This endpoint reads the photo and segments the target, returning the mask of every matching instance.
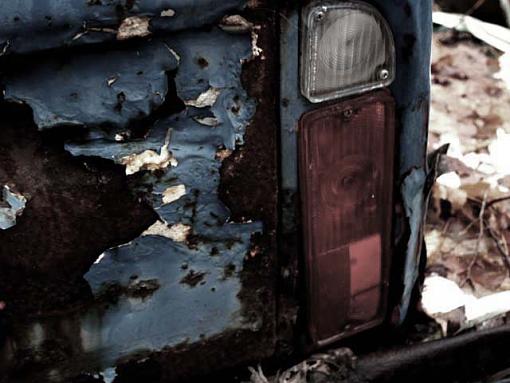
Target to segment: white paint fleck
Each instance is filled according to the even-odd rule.
[[[143,231],[142,236],[155,235],[163,236],[172,240],[176,242],[185,242],[191,232],[191,226],[179,223],[171,226],[168,226],[165,222],[157,221],[144,232]]]
[[[118,78],[114,76],[112,77],[108,79],[107,78],[107,83],[108,87],[111,87],[118,79]]]
[[[206,91],[199,95],[197,99],[193,100],[189,100],[185,101],[185,105],[194,107],[198,108],[202,108],[209,107],[214,105],[221,92],[218,88],[211,87]]]
[[[177,52],[170,47],[169,48],[168,44],[164,43],[165,46],[168,50],[175,58],[178,61],[176,62],[180,62],[181,58],[177,53]]]
[[[193,119],[200,124],[207,126],[215,127],[219,125],[220,125],[220,123],[218,119],[214,117],[194,117]]]
[[[95,264],[99,264],[106,255],[106,253],[102,253],[96,260],[94,263]]]
[[[101,374],[105,383],[113,383],[116,377],[117,377],[116,370],[114,367],[110,367],[110,368],[105,369]]]
[[[219,27],[223,30],[230,33],[245,33],[249,31],[253,28],[253,24],[248,21],[243,17],[239,15],[230,15],[225,17],[220,21]]]
[[[152,171],[166,168],[170,165],[175,167],[178,163],[169,150],[169,146],[171,134],[171,129],[169,129],[165,139],[165,143],[161,148],[159,153],[152,150],[145,150],[144,152],[127,156],[120,159],[120,163],[126,166],[126,174],[131,175],[143,170],[147,170]]]
[[[251,34],[252,40],[252,58],[259,57],[260,57],[262,61],[263,60],[266,58],[262,55],[263,53],[263,49],[258,46],[258,39],[259,37],[257,33],[253,30]]]
[[[124,19],[118,29],[117,34],[117,40],[126,40],[135,37],[145,37],[151,34],[149,28],[150,24],[150,20],[148,17],[136,16],[132,16]]]
[[[11,45],[11,44],[9,40],[7,40],[3,47],[2,51],[0,52],[0,56],[2,56],[6,54]]]
[[[163,197],[162,199],[164,205],[169,204],[175,201],[176,201],[186,194],[186,190],[185,185],[180,184],[182,185],[172,186],[166,189],[163,193]]]
[[[161,12],[160,16],[163,17],[171,17],[175,16],[176,13],[175,10],[171,9],[167,9],[162,11]]]

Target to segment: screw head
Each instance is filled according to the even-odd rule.
[[[350,118],[352,116],[353,112],[352,108],[348,108],[343,111],[343,116],[346,118]]]
[[[323,20],[326,15],[327,8],[323,7],[320,7],[322,8],[316,12],[314,17],[316,21],[320,21]]]
[[[381,69],[379,73],[379,79],[382,80],[387,80],[389,78],[390,74],[388,70],[386,69]]]

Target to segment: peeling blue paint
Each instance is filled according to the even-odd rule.
[[[142,16],[150,18],[150,30],[155,34],[175,31],[207,25],[217,21],[227,13],[242,9],[246,5],[246,0],[224,0],[220,2],[213,0],[140,0],[132,2],[125,0],[27,0],[23,1],[0,1],[0,54],[26,53],[55,48],[116,41],[117,27],[125,17]],[[162,16],[163,11],[173,10],[173,16]]]
[[[400,310],[402,322],[405,318],[405,314],[408,312],[414,287],[418,279],[422,242],[423,238],[422,229],[426,212],[426,198],[425,194],[426,174],[424,167],[419,169],[413,169],[409,175],[403,180],[401,193],[402,193],[406,216],[409,222],[409,226],[411,231],[408,242],[407,251],[405,259],[405,272],[403,276],[404,282],[404,290],[402,296]]]
[[[66,59],[59,57],[47,56],[29,71],[24,70],[6,75],[5,86],[5,96],[7,100],[26,102],[34,110],[34,120],[40,129],[52,128],[60,125],[97,126],[107,125],[122,128],[127,126],[132,121],[149,115],[164,102],[168,88],[166,72],[176,69],[179,61],[163,42],[140,45],[129,51],[114,50],[98,53],[91,52],[79,53]]]
[[[128,159],[148,151],[157,156],[168,150],[173,160],[158,168],[158,172],[143,171],[140,188],[150,187],[149,199],[160,219],[160,236],[150,230],[122,246],[108,250],[101,255],[85,276],[97,299],[110,286],[129,287],[133,281],[157,280],[159,287],[145,299],[119,294],[117,302],[100,310],[93,308],[77,318],[67,318],[80,328],[83,340],[73,359],[74,368],[85,362],[87,369],[104,369],[137,351],[157,351],[187,342],[193,343],[229,330],[247,329],[255,332],[261,326],[262,314],[244,317],[245,303],[239,299],[243,266],[252,246],[252,236],[264,230],[261,222],[230,223],[230,212],[218,197],[222,158],[217,152],[235,149],[242,144],[245,131],[256,111],[256,102],[248,96],[241,83],[242,62],[252,58],[252,40],[249,34],[229,34],[216,27],[207,32],[181,32],[169,38],[158,38],[129,50],[107,52],[102,54],[80,53],[72,57],[70,65],[60,68],[52,58],[34,66],[30,74],[25,73],[7,77],[7,98],[13,100],[21,100],[33,107],[35,119],[40,128],[50,128],[65,124],[81,125],[88,128],[82,140],[69,141],[65,147],[73,156],[105,158],[124,165]],[[213,102],[201,108],[189,106],[179,113],[161,118],[153,122],[144,138],[117,137],[132,122],[150,114],[168,97],[167,76],[174,69],[177,97],[184,101],[195,100],[203,93],[212,88],[218,92]],[[177,185],[184,185],[186,193],[170,203],[163,203],[164,190]],[[164,233],[175,225],[189,229],[178,242]],[[191,271],[204,277],[194,286],[182,282]],[[206,126],[196,121],[197,116],[207,116],[217,119],[216,127]],[[119,91],[126,95],[121,113],[115,107]],[[73,104],[65,103],[71,92],[79,94]],[[116,81],[108,85],[109,76],[116,76]]]
[[[18,193],[13,192],[7,185],[4,185],[1,190],[0,205],[0,230],[5,230],[10,228],[16,225],[16,220],[19,215],[21,215],[26,206],[27,200],[24,196]]]
[[[238,274],[242,269],[245,255],[250,242],[250,231],[244,229],[230,249],[222,242],[212,242],[201,245],[196,250],[191,250],[184,244],[177,244],[166,238],[158,236],[148,236],[139,238],[128,244],[108,251],[104,258],[92,267],[85,277],[96,295],[101,293],[101,289],[108,283],[119,283],[123,286],[127,286],[134,275],[138,280],[157,279],[161,287],[146,299],[121,296],[118,302],[107,309],[101,316],[101,327],[97,329],[85,319],[82,323],[82,328],[95,340],[87,343],[84,352],[101,352],[101,362],[104,367],[114,364],[119,358],[127,356],[136,351],[145,350],[155,351],[174,346],[184,342],[192,343],[229,329],[250,328],[254,325],[243,318],[241,302],[236,298],[241,286]],[[197,273],[205,273],[202,281],[193,287],[187,285],[181,282],[191,270]],[[228,266],[235,270],[232,277],[225,277],[225,270]],[[220,256],[211,256],[211,247],[217,247]]]

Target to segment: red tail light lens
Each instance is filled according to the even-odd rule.
[[[335,341],[345,336],[380,323],[384,319],[391,244],[394,126],[394,102],[387,91],[379,91],[315,110],[303,115],[300,122],[300,175],[301,179],[307,275],[309,328],[313,342],[320,345]]]

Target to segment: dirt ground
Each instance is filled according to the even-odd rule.
[[[426,229],[426,242],[428,250],[428,264],[424,295],[425,310],[434,316],[443,315],[460,308],[464,310],[459,320],[461,327],[466,321],[466,302],[510,290],[510,259],[508,245],[510,238],[509,226],[510,222],[510,82],[505,82],[510,66],[506,55],[486,44],[475,39],[470,35],[440,28],[435,34],[433,40],[432,75],[432,98],[429,143],[429,151],[447,143],[451,146],[441,165],[441,174],[433,191]],[[502,294],[498,305],[510,308],[510,297]],[[442,294],[442,307],[431,303],[438,294]]]

